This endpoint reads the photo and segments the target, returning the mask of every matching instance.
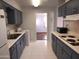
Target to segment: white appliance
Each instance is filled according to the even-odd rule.
[[[4,10],[2,9],[0,9],[0,47],[4,46],[6,44],[7,40],[7,32],[6,27],[6,23],[5,19],[6,19]]]

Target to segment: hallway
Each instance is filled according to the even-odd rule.
[[[47,45],[47,41],[45,40],[38,40],[35,42],[30,43],[30,45],[25,47],[25,51],[24,49],[22,56],[21,57],[21,59],[57,59],[55,55],[54,54],[54,53],[50,47],[51,46]]]

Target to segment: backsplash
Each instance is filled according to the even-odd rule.
[[[64,21],[64,26],[68,28],[71,32],[79,33],[79,29],[78,24],[79,26],[79,20],[73,21],[69,21],[71,20],[68,21]]]

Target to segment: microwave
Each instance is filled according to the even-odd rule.
[[[57,27],[57,32],[62,33],[68,33],[68,28],[64,27]]]

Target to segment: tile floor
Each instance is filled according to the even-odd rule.
[[[25,48],[21,57],[21,59],[57,59],[55,55],[54,54],[54,53],[49,45],[47,45],[47,41],[45,40],[38,40],[35,42],[30,43],[30,45],[25,47]]]

